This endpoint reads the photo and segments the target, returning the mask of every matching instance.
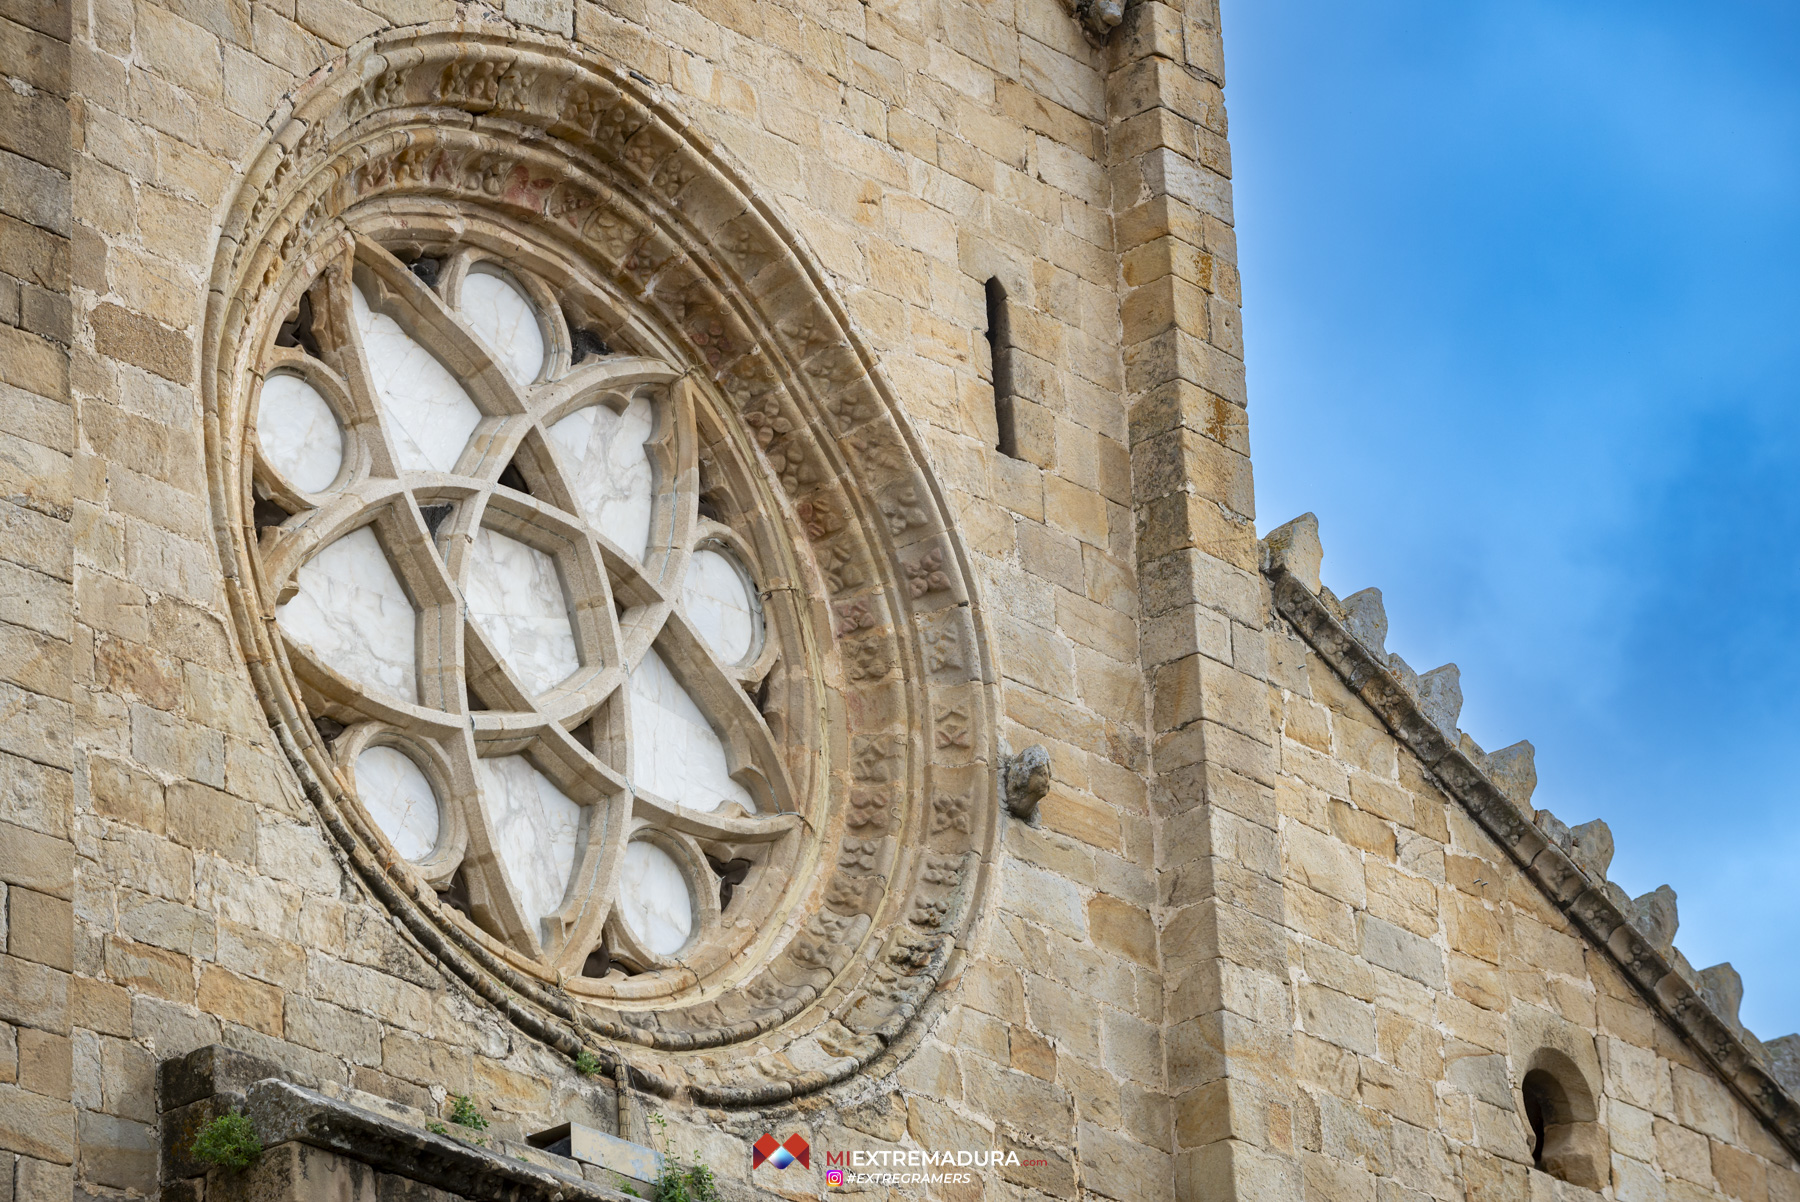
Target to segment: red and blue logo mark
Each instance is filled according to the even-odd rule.
[[[797,1133],[779,1143],[771,1133],[764,1133],[752,1146],[752,1170],[766,1163],[777,1169],[784,1169],[796,1163],[805,1168],[810,1168],[810,1147],[807,1141]]]

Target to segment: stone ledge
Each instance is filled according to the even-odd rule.
[[[1280,553],[1271,554],[1264,571],[1272,586],[1275,608],[1425,766],[1441,786],[1509,853],[1541,891],[1612,960],[1655,1009],[1714,1066],[1721,1076],[1793,1153],[1800,1156],[1800,1104],[1754,1056],[1732,1028],[1640,933],[1602,888],[1537,827],[1441,729],[1402,685],[1333,614],[1311,586],[1316,579],[1316,557],[1311,561],[1312,579],[1303,580]]]
[[[158,1065],[159,1101],[163,1131],[162,1179],[168,1187],[208,1171],[186,1151],[199,1127],[218,1114],[236,1110],[250,1119],[267,1150],[298,1143],[363,1164],[375,1172],[415,1181],[476,1202],[617,1202],[631,1197],[610,1185],[613,1174],[594,1166],[588,1179],[580,1162],[497,1136],[487,1136],[481,1145],[427,1129],[438,1120],[430,1114],[353,1090],[340,1097],[288,1079],[285,1070],[268,1061],[213,1044]]]
[[[363,1162],[378,1171],[420,1182],[477,1202],[624,1202],[630,1195],[584,1178],[574,1160],[564,1169],[536,1162],[566,1159],[495,1139],[496,1148],[481,1147],[424,1129],[280,1079],[270,1078],[252,1084],[245,1092],[244,1110],[267,1146],[298,1142]],[[513,1154],[522,1150],[532,1161]]]
[[[213,1043],[181,1056],[161,1061],[157,1068],[159,1112],[168,1112],[221,1095],[240,1103],[244,1092],[257,1081],[272,1077],[299,1079],[294,1074],[271,1061]]]

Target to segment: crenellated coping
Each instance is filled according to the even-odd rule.
[[[1549,899],[1614,960],[1631,982],[1708,1061],[1793,1153],[1800,1153],[1800,1033],[1762,1042],[1739,1021],[1742,979],[1729,962],[1696,971],[1673,943],[1678,926],[1677,894],[1666,884],[1634,899],[1605,877],[1613,855],[1613,834],[1601,819],[1570,827],[1548,810],[1532,807],[1537,778],[1532,744],[1525,740],[1490,754],[1456,726],[1462,703],[1460,671],[1453,663],[1418,674],[1399,655],[1386,651],[1387,619],[1380,591],[1369,587],[1340,600],[1320,580],[1322,549],[1315,515],[1308,512],[1269,533],[1262,541],[1262,570],[1272,585],[1275,607],[1330,667],[1360,696],[1448,793],[1505,849]]]

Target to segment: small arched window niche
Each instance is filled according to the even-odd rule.
[[[1609,1179],[1609,1142],[1598,1119],[1594,1090],[1577,1064],[1563,1052],[1545,1048],[1532,1054],[1520,1084],[1520,1102],[1534,1167],[1548,1175],[1588,1189],[1601,1190]]]

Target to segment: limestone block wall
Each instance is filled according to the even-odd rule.
[[[1621,970],[1616,946],[1598,944],[1516,862],[1511,854],[1290,621],[1276,618],[1268,699],[1281,736],[1269,781],[1280,837],[1261,849],[1266,872],[1278,875],[1284,991],[1275,1001],[1294,1033],[1284,1055],[1295,1089],[1279,1096],[1235,1090],[1214,1120],[1240,1137],[1293,1159],[1305,1198],[1670,1199],[1726,1198],[1777,1202],[1800,1197],[1800,1162],[1769,1120],[1729,1087],[1718,1069]],[[1546,1052],[1584,1079],[1593,1094],[1592,1168],[1563,1181],[1535,1167],[1521,1084]],[[1577,859],[1578,866],[1603,880],[1603,869]]]
[[[69,386],[72,145],[70,141],[71,23],[67,5],[29,2],[0,4],[0,153],[0,1195],[24,1199],[69,1197],[77,1117],[71,1101],[71,1016],[81,997],[79,978],[71,975],[76,834],[73,801],[71,661],[73,653],[73,422]]]
[[[1707,1061],[1692,1033],[1721,1027],[1708,1002],[1675,1023],[1516,861],[1277,606],[1255,528],[1217,3],[1136,0],[1102,45],[1056,0],[506,0],[500,7],[440,0],[4,0],[0,15],[0,439],[0,694],[0,1199],[153,1196],[160,1153],[155,1064],[213,1042],[276,1061],[300,1080],[436,1112],[450,1092],[471,1094],[506,1139],[571,1118],[611,1127],[617,1100],[444,973],[347,872],[272,738],[231,633],[205,458],[198,347],[221,215],[294,90],[382,29],[449,20],[550,32],[628,69],[715,146],[820,262],[926,449],[976,573],[1007,745],[1047,747],[1055,783],[1032,821],[1006,819],[989,908],[930,1008],[920,1046],[895,1068],[760,1114],[671,1106],[670,1145],[744,1178],[757,1133],[800,1130],[818,1147],[1010,1148],[1025,1162],[908,1195],[950,1198],[1543,1199],[1595,1196],[1533,1169],[1518,1087],[1546,1047],[1592,1078],[1606,1197],[1800,1200],[1795,1158],[1769,1125],[1794,1105],[1779,1089],[1751,1106],[1728,1030]],[[985,308],[990,278],[1005,289],[1015,454],[1001,454]],[[819,1196],[824,1161],[756,1181],[793,1198]]]
[[[997,1174],[945,1197],[1173,1197],[1177,1135],[1163,1046],[1170,1001],[1162,920],[1191,897],[1165,849],[1198,795],[1184,783],[1159,805],[1153,775],[1199,763],[1199,744],[1162,741],[1180,722],[1151,716],[1140,645],[1197,671],[1196,644],[1260,678],[1267,655],[1249,581],[1254,563],[1217,18],[1211,5],[1136,4],[1103,49],[1053,0],[841,2],[507,0],[503,9],[439,0],[80,0],[71,7],[11,3],[6,13],[0,310],[5,538],[4,852],[9,939],[0,994],[0,1148],[15,1156],[13,1197],[151,1195],[159,1140],[151,1079],[156,1062],[214,1041],[267,1057],[306,1077],[434,1109],[449,1091],[473,1094],[508,1135],[581,1112],[604,1124],[612,1100],[435,970],[345,873],[271,739],[226,622],[196,387],[197,343],[220,213],[287,93],[376,30],[435,20],[514,22],[570,38],[631,69],[714,140],[819,257],[928,449],[981,578],[1010,745],[1046,745],[1057,782],[1035,824],[1008,824],[996,904],[922,1048],[895,1075],[777,1120],[678,1115],[675,1137],[728,1173],[749,1173],[743,1133],[779,1120],[824,1144],[1016,1147],[1044,1163]],[[982,296],[994,276],[1010,295],[1019,457],[999,455]],[[779,1182],[802,1196],[818,1192],[818,1171]]]

